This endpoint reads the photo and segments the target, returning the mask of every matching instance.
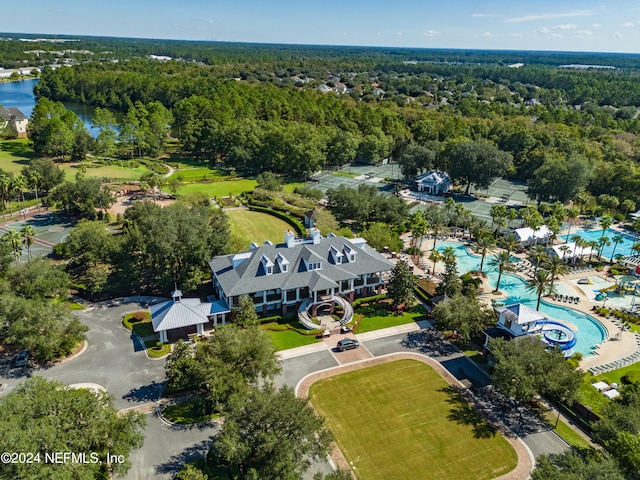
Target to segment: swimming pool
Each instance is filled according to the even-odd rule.
[[[624,240],[618,243],[615,249],[615,253],[616,255],[620,254],[624,256],[628,256],[633,254],[632,247],[634,243],[638,242],[638,239],[629,234],[623,233],[619,231],[611,229],[605,229],[604,236],[608,237],[612,244],[603,248],[602,255],[607,258],[611,258],[614,248],[612,238],[617,235],[622,237]],[[596,228],[585,230],[577,230],[569,235],[569,241],[571,241],[571,237],[578,234],[583,240],[594,241],[598,241],[603,235],[602,228],[594,227]],[[566,235],[562,235],[562,239],[566,239]]]
[[[577,342],[573,350],[581,353],[585,356],[591,355],[595,346],[603,342],[607,335],[607,332],[603,325],[594,318],[575,309],[549,303],[542,299],[540,306],[540,311],[553,319],[563,320],[578,327]],[[519,276],[503,272],[499,289],[506,294],[505,305],[516,303],[522,303],[535,309],[537,301],[537,295],[526,288],[527,282]],[[477,271],[480,264],[481,257],[470,253],[466,246],[453,242],[439,242],[435,248],[440,251],[447,247],[453,247],[458,261],[458,272],[463,273],[471,271]],[[499,273],[488,265],[493,255],[486,255],[483,270],[488,277],[490,286],[495,287]]]

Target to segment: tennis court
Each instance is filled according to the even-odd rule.
[[[324,192],[329,189],[334,188],[338,188],[341,184],[351,188],[356,188],[362,184],[374,185],[382,190],[389,188],[389,184],[385,182],[385,179],[401,179],[402,177],[399,166],[394,163],[378,166],[370,165],[354,164],[345,166],[333,172],[325,172],[312,178],[312,182],[313,186],[320,189]]]
[[[45,212],[23,219],[0,225],[0,236],[11,230],[20,232],[26,225],[32,226],[36,233],[36,238],[34,243],[31,247],[31,252],[32,256],[45,256],[51,253],[55,244],[60,243],[65,240],[68,235],[75,224],[62,214]],[[22,260],[26,259],[28,255],[26,247],[22,246]]]

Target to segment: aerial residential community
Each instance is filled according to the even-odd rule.
[[[515,6],[498,14],[493,1],[481,9],[454,12],[444,5],[429,14],[441,20],[418,36],[407,25],[390,35],[378,21],[394,22],[395,13],[369,19],[381,31],[347,27],[327,12],[264,11],[266,22],[255,23],[262,6],[250,14],[231,4],[214,15],[187,2],[170,24],[163,1],[134,31],[92,6],[84,15],[61,7],[55,32],[40,14],[29,18],[19,5],[14,20],[24,33],[0,33],[0,479],[415,479],[637,479],[640,471],[640,87],[640,55],[632,47],[636,26],[622,10],[559,10],[547,1],[536,16]],[[97,31],[73,27],[92,17]],[[307,31],[283,28],[284,17]],[[334,26],[345,31],[324,36]]]

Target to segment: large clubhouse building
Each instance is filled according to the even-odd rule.
[[[252,298],[258,313],[264,315],[284,314],[304,304],[310,306],[337,299],[352,301],[355,297],[380,293],[386,284],[388,272],[393,268],[393,264],[360,238],[349,239],[332,235],[323,237],[318,229],[312,228],[308,237],[298,239],[293,232],[286,232],[284,244],[274,244],[266,241],[264,245],[252,244],[248,251],[213,258],[210,262],[215,297],[226,304],[230,310],[239,296],[247,295]]]

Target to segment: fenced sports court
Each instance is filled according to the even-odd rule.
[[[393,162],[392,164],[380,165],[347,164],[332,171],[327,170],[313,176],[311,180],[313,186],[320,189],[324,192],[331,188],[336,188],[342,185],[352,188],[356,188],[362,184],[374,185],[383,190],[388,185],[383,181],[387,179],[400,180],[402,177],[399,166]]]
[[[35,243],[30,248],[32,256],[45,256],[51,253],[55,244],[60,243],[65,240],[75,223],[70,221],[61,214],[45,212],[0,225],[0,237],[11,230],[20,232],[24,226],[29,225],[33,227],[36,233]],[[26,246],[22,246],[22,261],[26,260],[28,255]]]

